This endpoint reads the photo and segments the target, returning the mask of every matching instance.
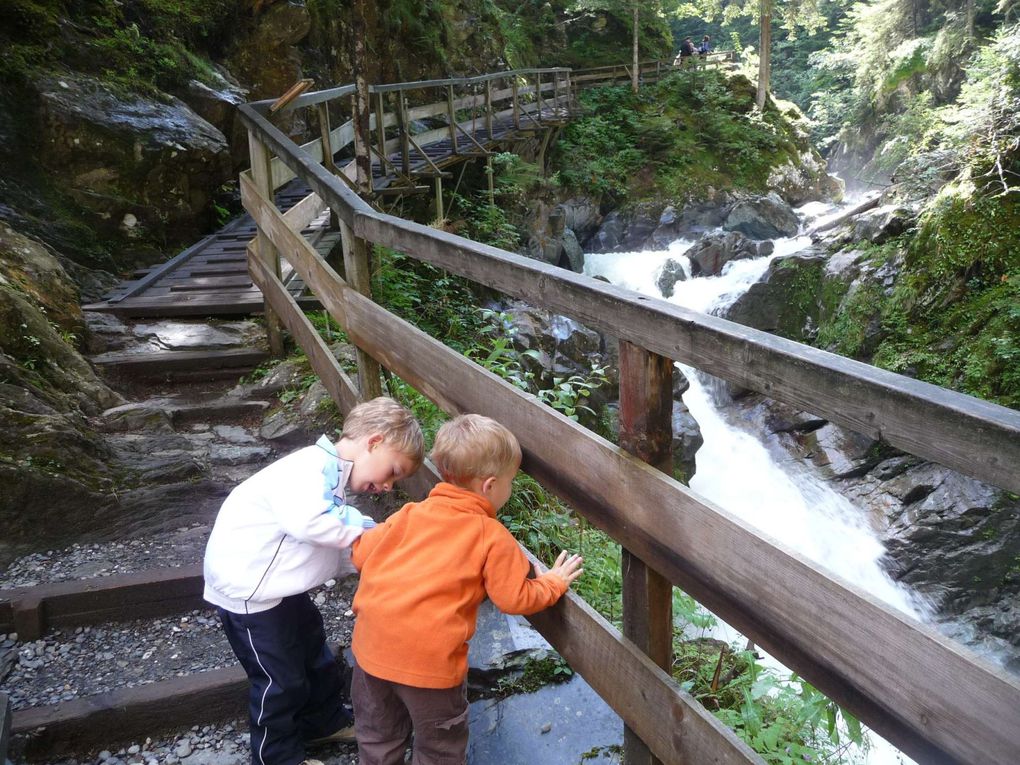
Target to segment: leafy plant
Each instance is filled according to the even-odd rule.
[[[579,418],[579,412],[586,412],[594,417],[597,413],[581,402],[591,396],[591,392],[608,382],[605,366],[599,366],[593,361],[589,375],[575,374],[565,378],[561,377],[553,377],[553,388],[538,390],[539,399],[576,422]]]

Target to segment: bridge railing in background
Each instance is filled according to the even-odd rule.
[[[943,637],[816,566],[661,472],[659,454],[639,451],[643,436],[652,442],[670,429],[665,407],[673,361],[682,362],[1014,492],[1020,492],[1020,413],[620,288],[438,230],[378,212],[303,147],[298,147],[269,121],[264,103],[239,107],[252,147],[253,171],[241,175],[242,199],[261,232],[248,254],[252,277],[343,411],[379,389],[379,363],[449,412],[477,411],[497,418],[518,435],[525,453],[524,469],[621,544],[633,565],[627,574],[623,636],[571,594],[562,605],[531,618],[538,629],[607,701],[658,758],[667,763],[762,762],[669,677],[660,648],[672,637],[668,586],[679,586],[921,763],[1014,764],[1020,745],[1020,684]],[[374,304],[367,292],[367,250],[377,243],[621,338],[621,419],[624,444],[646,461],[597,436]],[[278,162],[311,186],[320,204],[330,205],[344,226],[347,282],[300,236],[300,220],[281,214],[272,201],[271,162]],[[346,375],[278,279],[277,253],[286,258],[358,347],[360,390]],[[429,473],[421,470],[418,490],[428,483]]]
[[[656,82],[668,75],[678,71],[694,71],[707,68],[719,68],[738,61],[735,51],[719,51],[703,55],[692,55],[683,65],[675,64],[673,59],[665,60],[648,60],[639,62],[639,82],[646,84]],[[633,66],[628,63],[571,70],[571,79],[576,90],[613,85],[623,85],[631,82]]]

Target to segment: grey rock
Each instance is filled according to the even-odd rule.
[[[682,264],[674,259],[670,258],[665,261],[656,277],[656,285],[665,299],[673,296],[675,284],[679,281],[685,281],[687,277],[684,271]]]
[[[762,197],[754,197],[737,202],[730,211],[723,225],[725,231],[737,231],[749,237],[760,240],[794,236],[800,228],[799,220],[791,208],[775,192]]]
[[[725,264],[733,260],[755,258],[771,254],[773,247],[772,242],[756,242],[738,232],[731,232],[723,234],[707,235],[694,244],[686,253],[691,263],[692,276],[715,276],[721,273]]]

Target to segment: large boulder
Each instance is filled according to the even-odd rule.
[[[844,196],[844,182],[836,177],[828,174],[825,160],[811,147],[800,152],[796,162],[791,161],[772,168],[767,181],[768,188],[774,190],[789,204],[796,206],[813,201],[839,201]]]
[[[723,226],[726,231],[737,231],[749,237],[761,240],[795,236],[799,230],[800,223],[796,215],[788,204],[781,199],[779,195],[773,192],[765,196],[747,198],[736,203],[729,212]]]
[[[61,176],[77,202],[94,213],[97,226],[131,236],[147,233],[157,238],[178,238],[197,235],[210,223],[212,195],[233,174],[225,136],[178,99],[168,96],[159,101],[139,94],[116,92],[100,81],[85,75],[46,76],[37,81],[43,149],[39,159],[49,170]]]
[[[612,252],[635,251],[644,249],[651,240],[654,232],[660,228],[660,221],[663,215],[663,204],[649,202],[639,204],[625,210],[614,210],[604,218],[601,225],[586,245],[587,249],[592,252]]]
[[[748,259],[766,256],[773,252],[774,246],[771,241],[757,242],[736,231],[725,233],[705,236],[691,247],[686,253],[691,263],[692,276],[715,276],[721,274],[725,264],[733,260]]]
[[[817,330],[820,310],[819,299],[826,258],[824,254],[809,248],[798,254],[774,259],[765,274],[726,310],[724,317],[741,324],[802,342],[812,341]]]
[[[853,218],[851,222],[849,235],[850,241],[857,242],[866,241],[876,244],[882,244],[905,231],[912,226],[917,216],[917,212],[908,207],[890,204],[867,211]]]
[[[700,234],[722,225],[732,203],[725,195],[720,194],[717,201],[687,203],[679,212],[672,204],[666,207],[661,214],[656,228],[648,241],[648,245],[656,249],[664,249],[675,240],[695,234]]]

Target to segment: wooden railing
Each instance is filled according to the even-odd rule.
[[[708,68],[718,68],[737,61],[735,51],[719,51],[703,55],[692,56],[682,65],[674,64],[674,60],[648,60],[639,62],[638,67],[639,81],[644,84],[656,82],[668,75],[678,71],[695,71]],[[619,84],[626,84],[632,81],[633,64],[628,63],[571,70],[571,81],[576,90]]]
[[[547,106],[568,108],[572,97],[570,70],[563,67],[516,70],[478,76],[369,86],[369,97],[372,103],[369,128],[372,134],[366,141],[372,158],[411,183],[410,152],[438,141],[451,140],[455,152],[465,155],[489,153],[470,136],[476,129],[488,127],[491,134],[493,122],[508,116],[519,129],[543,128],[540,113]],[[354,121],[349,119],[333,129],[330,108],[341,113],[354,93],[354,85],[347,86],[301,95],[289,103],[285,110],[313,109],[320,128],[320,137],[300,147],[305,154],[318,162],[323,162],[323,137],[328,135],[331,152],[325,155],[330,158],[354,142]],[[295,172],[278,159],[273,161],[272,180],[275,189],[295,176]],[[412,122],[425,119],[442,120],[443,126],[417,133],[413,131]],[[353,181],[354,167],[352,163],[345,168],[344,176]],[[263,108],[271,102],[252,104],[253,108]],[[441,175],[441,169],[433,166],[431,175]],[[399,161],[393,162],[389,156],[399,152]]]
[[[762,761],[672,680],[667,671],[672,627],[668,603],[671,585],[679,586],[921,763],[1015,764],[1020,745],[1020,684],[954,643],[808,561],[657,469],[669,467],[660,444],[669,430],[670,373],[677,360],[1014,492],[1020,491],[1020,413],[642,295],[374,210],[303,147],[296,146],[270,122],[265,102],[240,107],[256,163],[241,176],[242,199],[261,232],[249,251],[250,274],[275,313],[303,349],[342,411],[379,390],[379,363],[449,412],[479,412],[495,417],[519,436],[525,455],[524,469],[621,544],[625,552],[624,636],[572,594],[551,610],[532,617],[532,623],[613,708],[648,750],[628,739],[628,761],[679,763],[757,763]],[[379,307],[367,294],[366,253],[371,244],[386,246],[527,302],[570,317],[621,339],[621,447],[597,436]],[[359,349],[359,387],[348,378],[278,279],[277,252],[288,260]],[[343,225],[347,282],[299,235],[303,216],[326,203]],[[318,199],[300,216],[282,215],[273,203],[269,155],[312,187]],[[349,91],[341,89],[302,97],[315,104]],[[420,492],[436,477],[423,469],[412,487]]]

